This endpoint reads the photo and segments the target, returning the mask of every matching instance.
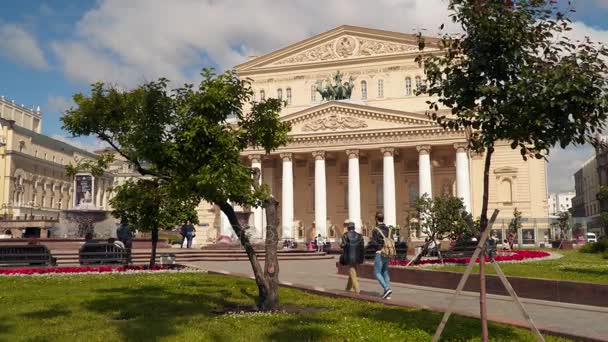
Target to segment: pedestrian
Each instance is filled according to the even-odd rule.
[[[320,235],[322,234],[318,234],[317,239],[316,237],[317,252],[323,252],[324,245],[324,241],[322,236]]]
[[[196,231],[190,220],[187,220],[185,224],[182,226],[180,231],[184,233],[184,239],[187,240],[187,248],[191,248],[192,244],[192,241],[195,236],[195,231]],[[183,245],[183,240],[182,242],[182,247]]]
[[[384,215],[378,211],[375,218],[376,220],[376,227],[373,232],[372,237],[373,244],[376,250],[374,260],[374,273],[377,280],[378,280],[384,291],[382,298],[385,299],[390,299],[392,293],[388,268],[389,260],[396,255],[394,242],[392,238],[392,234],[391,229],[384,224]]]
[[[133,233],[130,228],[127,219],[121,219],[119,227],[117,230],[117,239],[122,242],[126,249],[127,250],[128,262],[131,263],[132,246],[133,240]]]
[[[114,238],[109,238],[107,241],[108,244],[112,244],[117,247],[124,249],[125,249],[125,245],[121,241],[117,240]]]
[[[348,222],[344,224],[347,230],[343,235],[341,241],[341,246],[343,250],[340,259],[341,264],[349,267],[349,277],[346,288],[346,291],[353,291],[358,294],[360,293],[360,288],[357,276],[357,266],[364,262],[364,245],[363,236],[355,231],[355,224],[352,222]]]
[[[513,250],[513,246],[515,238],[515,234],[512,232],[510,232],[508,236],[508,242],[510,250]]]

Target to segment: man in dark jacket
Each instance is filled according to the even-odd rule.
[[[357,295],[360,291],[360,288],[357,276],[357,265],[364,263],[364,241],[362,235],[355,231],[355,224],[352,222],[344,222],[348,232],[343,234],[341,241],[341,246],[343,249],[343,254],[341,258],[341,263],[349,266],[349,279],[346,287],[346,291],[351,291],[351,288]]]
[[[187,248],[191,248],[192,244],[192,241],[195,233],[195,229],[193,225],[192,226],[191,221],[188,220],[181,228],[180,232],[181,232],[185,240],[187,240]],[[183,240],[182,242],[182,248],[183,246]]]
[[[374,265],[374,273],[377,280],[378,280],[384,291],[382,298],[385,299],[390,299],[392,292],[390,285],[390,279],[388,269],[389,258],[384,257],[381,253],[384,246],[384,238],[390,239],[392,238],[390,230],[384,223],[384,216],[382,213],[378,212],[375,217],[377,226],[373,231],[372,238],[372,243],[375,248]]]

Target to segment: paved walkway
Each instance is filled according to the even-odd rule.
[[[559,333],[584,337],[597,340],[608,341],[608,308],[569,304],[527,299],[522,299],[526,308],[539,328]],[[288,285],[302,285],[323,291],[338,292],[343,291],[346,283],[346,276],[337,275],[335,260],[312,260],[308,261],[280,261],[280,279]],[[453,293],[452,290],[441,289],[393,283],[392,287],[393,291],[391,302],[395,304],[441,311],[446,310]],[[510,297],[487,295],[488,316],[492,320],[520,325],[525,324],[525,320]],[[189,265],[212,271],[227,272],[252,276],[252,272],[249,262],[238,262],[193,262]],[[479,317],[479,293],[465,292],[457,300],[456,311],[460,314],[468,316]],[[360,279],[362,293],[372,295],[379,296],[381,291],[377,281],[368,279]]]

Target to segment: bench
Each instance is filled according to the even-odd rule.
[[[478,242],[469,240],[467,241],[463,241],[457,242],[455,246],[444,252],[442,252],[443,258],[468,258],[472,257],[477,247]],[[496,244],[494,240],[487,240],[487,248],[489,252],[494,252],[495,254],[496,248]]]
[[[41,245],[7,245],[5,246],[0,246],[0,266],[56,266],[57,262],[56,258],[53,257],[47,246]]]
[[[79,248],[79,261],[81,265],[118,264],[129,264],[129,251],[110,243],[91,243],[89,244],[85,244]]]

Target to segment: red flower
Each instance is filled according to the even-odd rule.
[[[123,272],[133,270],[137,271],[144,270],[156,271],[169,269],[168,267],[160,266],[156,266],[150,269],[149,267],[145,266],[98,266],[94,267],[90,266],[79,266],[75,267],[64,267],[44,268],[40,267],[32,268],[8,268],[0,269],[0,275],[25,275],[42,274],[65,273],[71,274],[74,273],[96,273],[119,272]]]

